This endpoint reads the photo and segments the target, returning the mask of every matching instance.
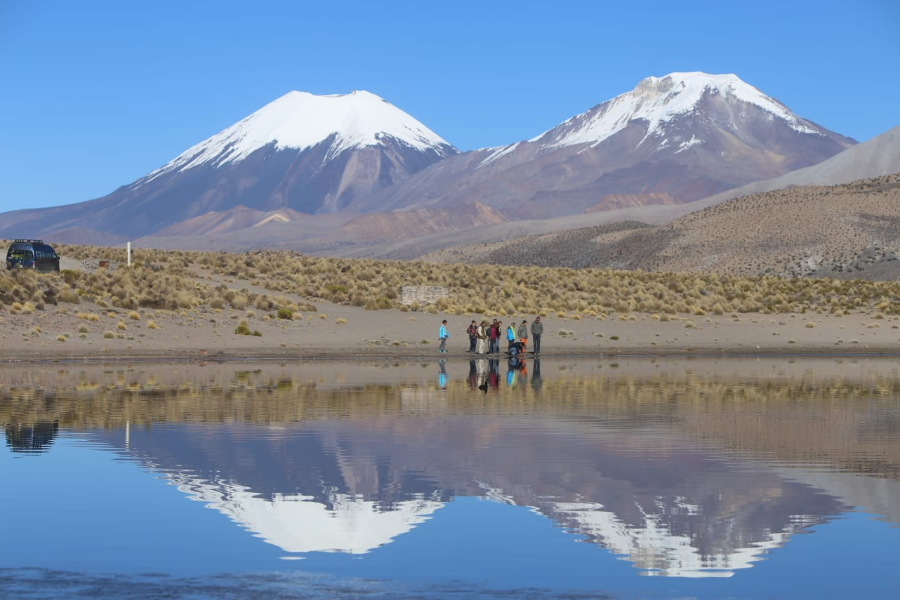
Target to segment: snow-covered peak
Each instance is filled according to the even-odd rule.
[[[584,143],[597,144],[622,130],[632,121],[644,121],[648,124],[647,137],[662,133],[662,126],[677,116],[694,111],[704,97],[718,95],[727,100],[741,102],[755,106],[784,121],[792,128],[800,133],[821,134],[811,124],[797,117],[783,105],[732,74],[714,75],[698,72],[672,73],[662,78],[650,77],[643,80],[631,91],[620,95],[564,122],[560,125],[531,140],[547,147],[558,147]]]
[[[246,487],[230,481],[208,481],[187,472],[170,472],[165,477],[193,500],[205,503],[207,507],[218,511],[259,538],[290,553],[333,552],[364,554],[388,543],[431,518],[432,513],[443,507],[444,503],[421,496],[396,503],[390,510],[384,510],[374,502],[352,494],[334,493],[330,495],[332,509],[310,497],[299,494],[281,494],[268,501]]]
[[[643,514],[643,522],[639,525],[627,524],[599,503],[554,503],[551,512],[577,523],[575,530],[599,541],[602,546],[610,550],[623,560],[629,560],[646,575],[699,578],[730,577],[737,570],[750,568],[768,553],[785,545],[792,535],[802,531],[804,527],[817,523],[814,517],[797,515],[783,531],[768,531],[761,540],[742,540],[736,531],[735,539],[729,539],[718,552],[703,555],[691,535],[672,531],[671,526],[657,515],[637,507]],[[688,505],[681,507],[685,510],[696,509]]]
[[[235,124],[189,149],[161,168],[148,175],[148,179],[166,172],[209,163],[218,166],[242,160],[258,149],[274,143],[277,150],[310,148],[334,136],[328,155],[330,159],[348,149],[382,145],[386,137],[391,137],[418,150],[433,150],[443,157],[452,151],[452,146],[416,119],[374,94],[362,90],[340,95],[315,95],[304,92],[292,91],[277,99]]]

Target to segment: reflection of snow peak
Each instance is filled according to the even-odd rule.
[[[648,575],[656,575],[703,578],[708,577],[730,577],[734,570],[749,568],[763,554],[784,544],[791,534],[816,521],[797,517],[792,523],[791,530],[784,532],[769,532],[769,539],[763,542],[754,543],[748,547],[730,549],[727,553],[704,555],[693,545],[690,537],[672,533],[664,521],[657,515],[645,513],[643,527],[630,526],[623,522],[613,513],[603,509],[602,505],[594,503],[557,503],[552,505],[552,512],[566,521],[578,523],[573,529],[578,533],[600,540],[601,544]]]
[[[317,551],[362,554],[393,541],[395,537],[407,532],[428,519],[430,514],[444,505],[440,502],[421,498],[398,502],[392,510],[382,511],[377,504],[349,494],[333,494],[330,499],[333,510],[307,496],[297,495],[278,495],[271,501],[261,498],[245,487],[225,482],[210,483],[190,477],[183,473],[174,473],[167,476],[182,492],[218,511],[267,542],[291,553],[300,553]]]

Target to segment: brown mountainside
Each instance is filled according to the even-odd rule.
[[[845,278],[892,279],[900,275],[900,173],[836,186],[813,186],[793,188],[738,198],[688,215],[666,225],[656,227],[590,228],[519,238],[486,246],[477,245],[447,249],[427,255],[425,259],[439,262],[462,262],[577,267],[584,266],[683,272],[711,272],[723,274],[797,276],[829,276]]]
[[[507,220],[501,213],[480,203],[474,203],[452,208],[423,209],[363,215],[345,224],[332,238],[343,240],[349,243],[358,244],[415,237],[451,230],[457,230],[502,223]]]
[[[588,207],[584,212],[586,214],[617,209],[648,205],[674,205],[679,202],[669,194],[662,192],[653,192],[644,194],[610,194],[605,196],[598,202],[592,206]]]

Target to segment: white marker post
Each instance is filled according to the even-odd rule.
[[[127,242],[127,266],[131,268],[131,242]]]

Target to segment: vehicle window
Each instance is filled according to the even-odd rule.
[[[44,259],[54,259],[58,258],[53,248],[47,245],[43,245],[39,247],[34,247],[38,257]]]
[[[32,260],[33,254],[30,250],[20,249],[10,249],[8,254],[8,258],[19,260]]]

